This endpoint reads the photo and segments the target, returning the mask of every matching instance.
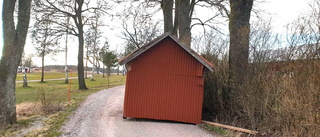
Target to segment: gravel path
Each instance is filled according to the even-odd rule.
[[[122,119],[122,115],[124,92],[124,86],[120,86],[109,89],[102,90],[89,96],[76,111],[74,115],[70,117],[69,121],[62,127],[61,131],[63,132],[62,137],[181,137],[212,137],[213,135],[201,129],[195,125],[172,122],[151,120],[137,119]]]

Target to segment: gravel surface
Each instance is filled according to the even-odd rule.
[[[131,119],[133,118],[125,119],[122,118],[124,92],[125,86],[120,86],[113,88],[102,90],[89,96],[76,111],[74,115],[72,115],[67,123],[61,129],[62,133],[62,137],[210,137],[214,136],[195,125],[179,123],[175,122],[161,121],[140,119]]]

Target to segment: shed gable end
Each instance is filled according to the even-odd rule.
[[[142,54],[147,51],[151,48],[156,45],[160,45],[158,43],[162,42],[164,39],[168,39],[168,38],[175,42],[180,48],[184,50],[195,59],[208,69],[208,70],[213,71],[213,65],[209,62],[199,55],[194,51],[191,48],[183,46],[180,42],[168,33],[166,33],[161,36],[151,41],[140,48],[129,55],[119,60],[119,62],[122,66],[122,64],[126,64],[130,62],[141,55]]]
[[[156,45],[144,52],[134,59],[130,61],[130,66],[131,70],[136,70],[138,67],[139,71],[143,71],[141,72],[147,72],[151,70],[156,70],[159,72],[165,72],[169,74],[175,75],[196,76],[202,76],[203,69],[203,65],[194,58],[187,52],[182,48],[173,40],[169,38],[165,38],[160,42],[156,44]]]

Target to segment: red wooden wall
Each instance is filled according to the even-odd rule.
[[[203,65],[194,58],[174,41],[171,38],[167,37],[128,63],[128,70],[126,83],[124,107],[124,117],[143,118],[178,121],[197,124],[201,122],[203,95]]]

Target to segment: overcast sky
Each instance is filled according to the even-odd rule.
[[[312,0],[265,0],[265,2],[257,5],[256,9],[261,9],[265,10],[264,19],[272,19],[272,25],[274,29],[275,33],[285,33],[284,26],[289,23],[296,19],[299,15],[305,12],[308,8],[308,2]],[[120,38],[114,37],[119,34],[119,29],[115,28],[109,29],[104,29],[105,33],[110,41],[111,49],[115,50],[119,50],[122,43]],[[72,44],[78,42],[72,42],[72,40],[68,43],[72,43],[69,45],[69,53],[68,64],[75,65],[77,64],[76,59],[77,61],[77,45]],[[64,63],[64,53],[62,53],[52,57],[47,57],[45,65],[61,64],[62,66]],[[35,53],[30,37],[28,37],[27,42],[25,48],[25,53],[30,54]],[[2,27],[0,29],[0,51],[2,51],[3,42],[2,39],[3,38],[2,33]],[[39,65],[40,63],[40,58],[33,58],[34,62]],[[0,0],[0,6],[2,9],[2,2],[4,1]],[[2,12],[0,16],[2,20]],[[1,20],[0,25],[2,26],[2,22]],[[227,24],[229,22],[226,22],[226,26]],[[0,52],[1,57],[2,52]],[[109,25],[112,26],[114,25]],[[63,46],[65,45],[60,45]]]

